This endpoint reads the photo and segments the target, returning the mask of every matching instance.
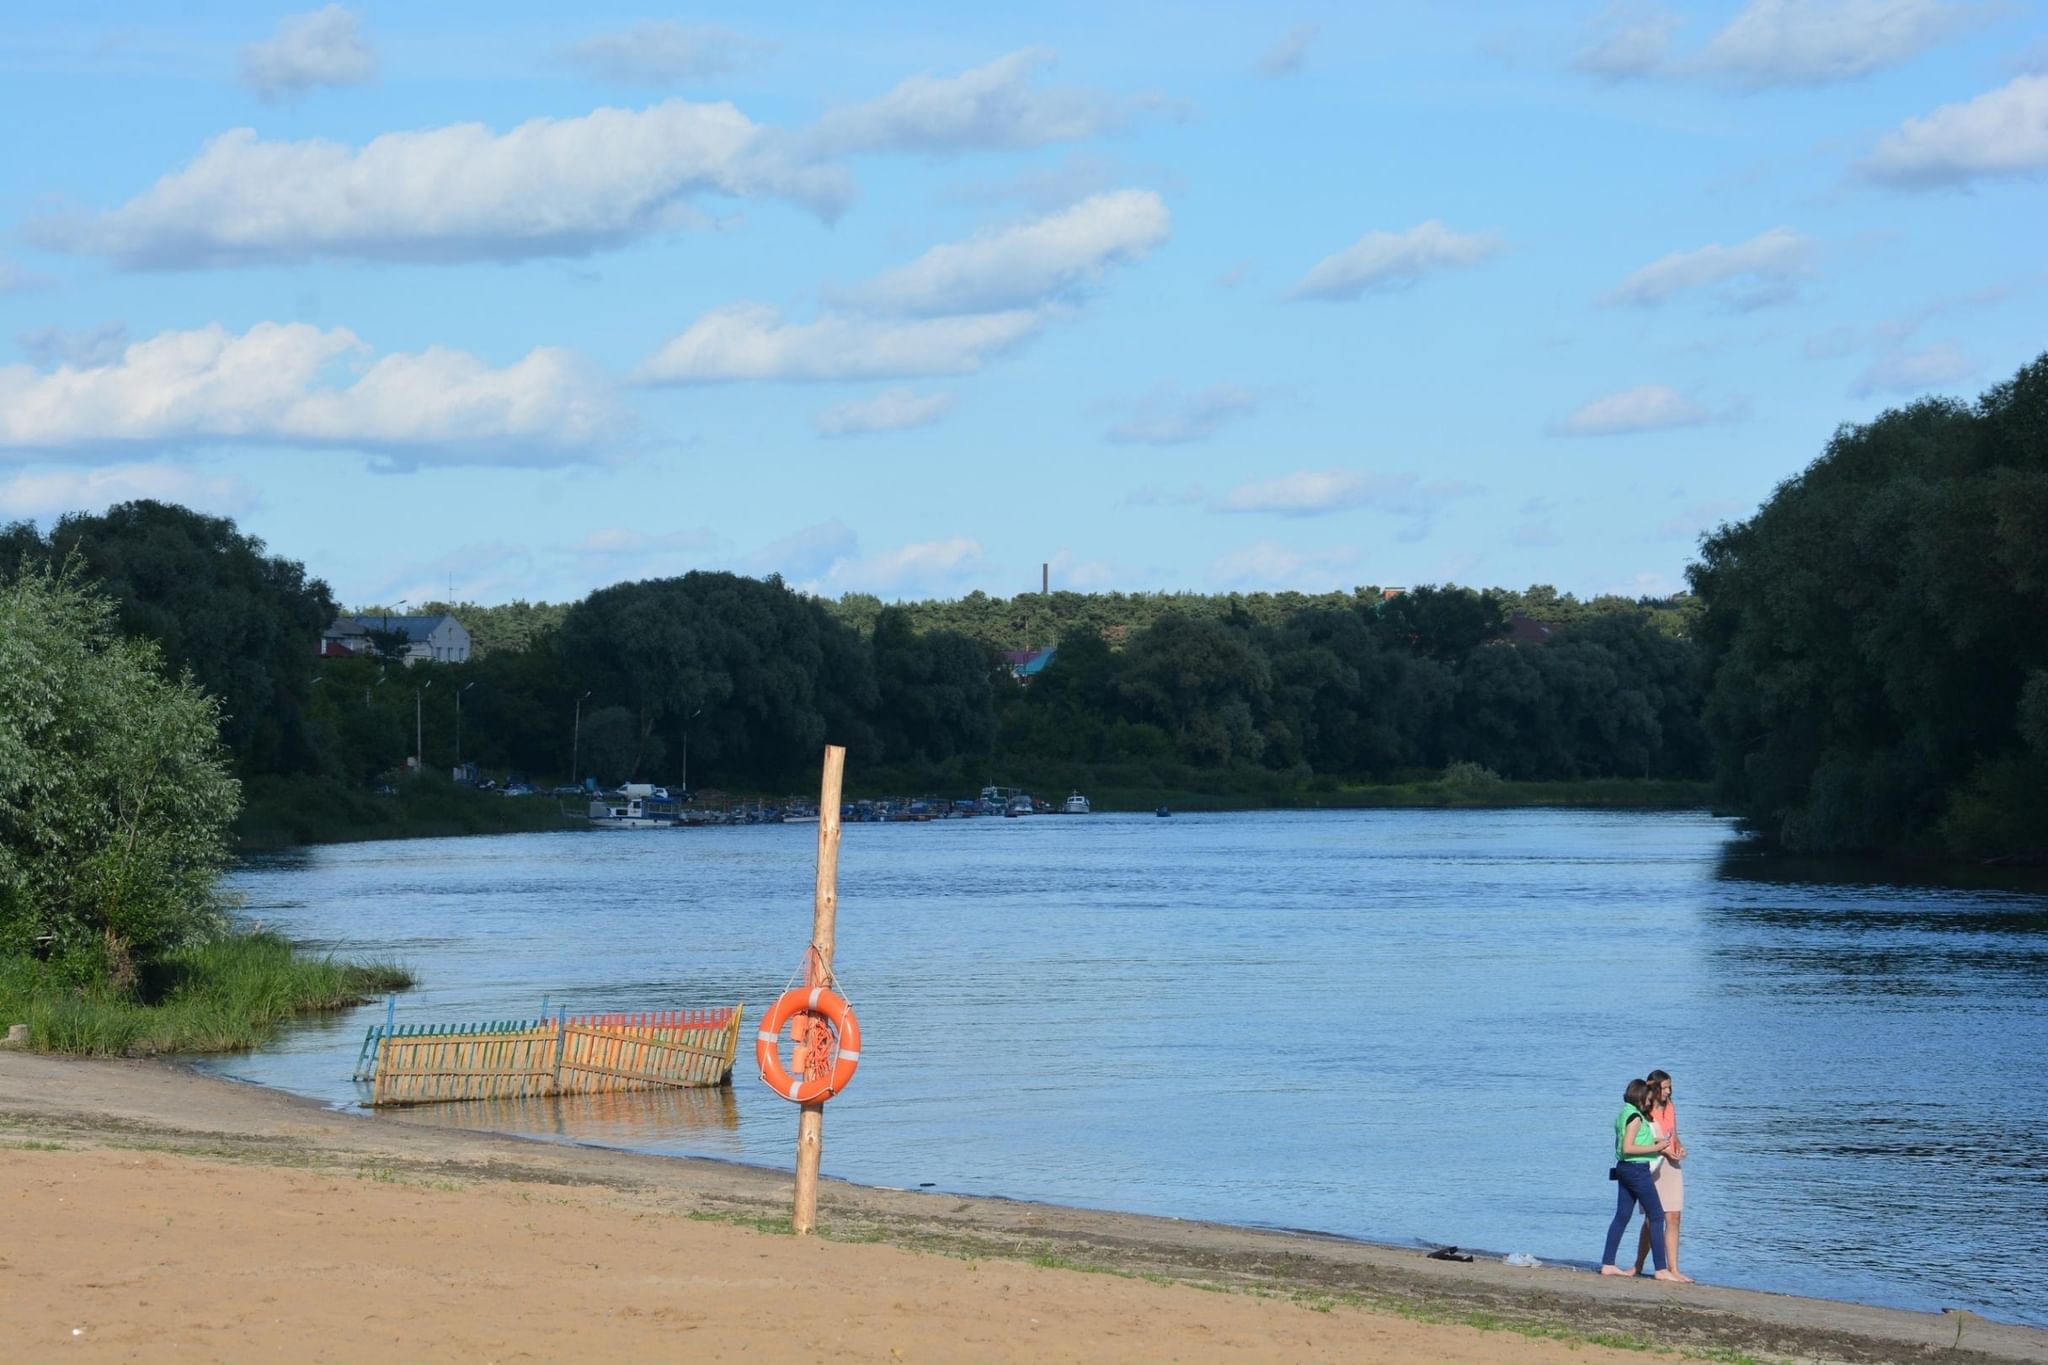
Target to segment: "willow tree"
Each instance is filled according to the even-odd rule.
[[[0,955],[38,957],[68,980],[110,979],[124,985],[136,965],[219,930],[224,920],[217,880],[228,856],[228,829],[239,807],[239,789],[220,744],[218,705],[186,675],[167,677],[155,642],[119,633],[115,604],[81,585],[73,573],[26,566],[0,579]]]

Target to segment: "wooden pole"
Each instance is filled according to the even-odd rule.
[[[840,834],[841,798],[845,748],[829,744],[824,751],[820,800],[813,928],[806,980],[815,985],[829,982],[835,944],[837,895],[836,886]],[[792,1230],[795,1235],[808,1236],[815,1230],[817,1193],[822,1147],[823,1101],[800,1106]],[[822,1063],[823,1048],[803,1046],[806,1040],[800,1036],[795,1060],[815,1066]],[[813,1026],[822,1032],[822,1023]],[[807,1078],[813,1074],[807,1066]]]

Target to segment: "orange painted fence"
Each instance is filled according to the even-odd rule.
[[[738,1004],[728,1009],[644,1011],[459,1026],[389,1025],[372,1031],[371,1105],[379,1106],[728,1084],[736,1052],[743,1008]]]

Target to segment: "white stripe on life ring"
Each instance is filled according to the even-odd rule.
[[[808,998],[808,1008],[815,1010],[821,997],[825,992],[826,988],[822,986],[812,988]]]
[[[787,1098],[792,1101],[797,1101],[803,1082],[800,1080],[793,1080],[789,1087],[787,1094]]]
[[[779,1041],[780,1034],[763,1030],[757,1032],[757,1042],[770,1043],[775,1043]]]
[[[841,1051],[837,1055],[840,1060],[851,1061],[858,1062],[861,1053],[857,1050],[850,1051]]]

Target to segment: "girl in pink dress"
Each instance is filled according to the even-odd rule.
[[[1669,1073],[1660,1069],[1652,1071],[1646,1079],[1651,1089],[1651,1102],[1646,1114],[1658,1136],[1671,1143],[1667,1156],[1657,1163],[1654,1172],[1655,1187],[1665,1212],[1667,1265],[1674,1271],[1679,1269],[1680,1226],[1684,1201],[1684,1186],[1681,1165],[1686,1151],[1678,1136],[1675,1108],[1672,1101],[1673,1085]],[[1639,1275],[1650,1252],[1650,1230],[1646,1223],[1640,1236],[1634,1271]]]

